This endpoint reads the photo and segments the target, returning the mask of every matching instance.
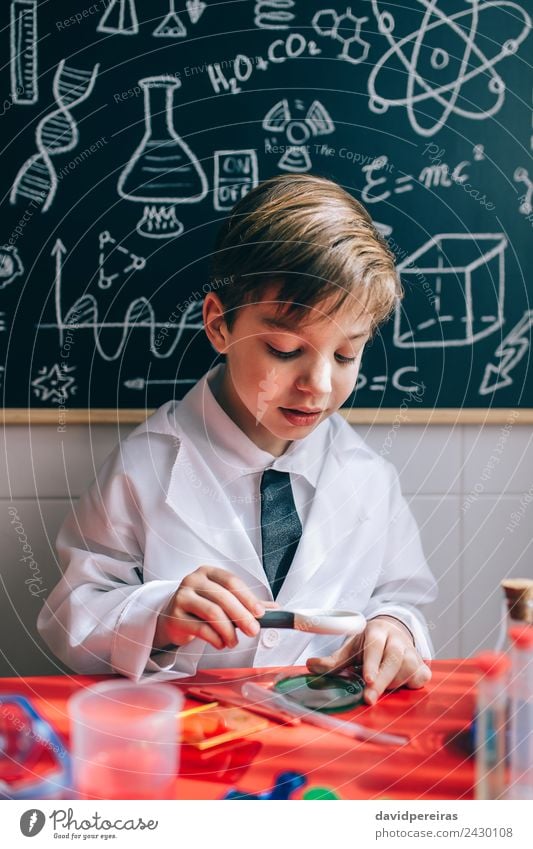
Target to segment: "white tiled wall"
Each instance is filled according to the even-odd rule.
[[[525,426],[403,426],[396,428],[385,426],[357,426],[357,430],[377,452],[391,460],[399,471],[403,489],[418,522],[426,555],[440,586],[439,600],[425,609],[438,657],[466,656],[496,643],[501,606],[499,583],[504,576],[533,576],[533,430]],[[43,597],[59,579],[53,546],[55,536],[69,505],[91,481],[109,451],[131,428],[69,426],[63,434],[54,427],[39,426],[32,428],[12,426],[5,429],[5,450],[0,459],[0,520],[2,601],[0,621],[0,675],[52,674],[59,668],[36,634],[35,620],[42,601],[30,594],[26,579],[39,576]],[[15,508],[39,571],[30,573],[13,521]]]

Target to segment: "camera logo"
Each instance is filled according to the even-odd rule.
[[[23,835],[27,837],[32,837],[40,833],[45,824],[46,818],[44,813],[37,809],[30,809],[23,813],[20,819],[20,829]]]

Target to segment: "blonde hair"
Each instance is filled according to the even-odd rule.
[[[372,316],[372,330],[388,317],[403,294],[393,255],[365,208],[341,187],[329,179],[307,174],[284,174],[265,180],[241,199],[228,215],[217,236],[211,265],[214,278],[231,279],[232,283],[217,291],[226,312],[226,319],[231,326],[238,307],[261,299],[262,293],[273,282],[280,283],[276,298],[282,311],[302,320],[307,309],[327,300],[333,312],[343,306],[350,297],[355,297]]]

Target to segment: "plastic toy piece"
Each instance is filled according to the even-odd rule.
[[[342,798],[331,789],[327,787],[310,787],[303,795],[303,800],[339,800]]]
[[[71,786],[71,768],[70,757],[61,740],[50,723],[34,708],[30,700],[17,694],[1,694],[2,713],[0,724],[0,799],[61,799],[63,791]],[[43,754],[53,755],[54,765],[46,774],[40,775],[37,769],[37,764]]]
[[[288,800],[294,792],[306,784],[307,780],[302,774],[296,772],[286,771],[278,774],[275,779],[275,784],[270,790],[261,792],[256,794],[243,792],[238,790],[230,790],[222,799],[245,800]]]

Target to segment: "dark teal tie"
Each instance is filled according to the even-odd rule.
[[[276,598],[290,567],[302,533],[302,528],[293,497],[289,473],[268,469],[263,474],[260,487],[261,499],[261,522],[263,566],[271,587],[274,598]]]

